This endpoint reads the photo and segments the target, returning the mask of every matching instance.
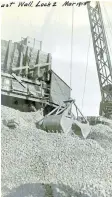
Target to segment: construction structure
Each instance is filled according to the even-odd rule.
[[[80,136],[86,138],[90,131],[88,122],[78,108],[73,99],[70,98],[71,89],[52,69],[52,59],[51,54],[47,54],[42,51],[42,43],[37,44],[37,49],[35,46],[36,40],[32,40],[31,38],[26,38],[17,43],[12,43],[10,40],[9,42],[2,40],[2,104],[25,112],[30,111],[35,111],[43,109],[43,113],[44,117],[36,126],[48,132],[60,132],[69,133],[72,129]],[[76,105],[75,106],[77,117],[74,116],[72,112],[72,104]],[[83,117],[84,121],[83,125],[78,121],[79,113]]]
[[[90,24],[91,32],[93,41],[93,45],[94,49],[96,63],[98,76],[101,94],[101,98],[102,98],[100,105],[99,114],[108,118],[112,115],[112,67],[109,52],[106,36],[105,29],[104,27],[102,14],[100,4],[99,2],[95,2],[94,8],[89,2],[87,5],[88,12]]]
[[[70,99],[70,93],[71,89],[52,69],[52,59],[51,54],[42,51],[42,42],[36,40],[28,37],[23,39],[17,43],[12,43],[12,41],[8,41],[2,40],[1,45],[2,50],[1,53],[1,67],[2,71],[1,75],[2,81],[2,104],[8,106],[18,109],[22,111],[29,111],[29,106],[33,105],[33,107],[37,110],[44,107],[45,114],[52,110],[52,109],[58,105],[63,105],[63,101]]]
[[[11,107],[16,108],[22,111],[35,111],[40,109],[44,109],[44,118],[38,122],[37,127],[49,132],[60,132],[69,133],[72,129],[76,134],[85,138],[87,137],[90,131],[88,120],[85,118],[79,109],[74,100],[70,98],[71,94],[71,89],[52,69],[52,58],[51,54],[42,52],[42,42],[26,37],[28,38],[22,38],[20,42],[16,43],[9,42],[2,40],[2,52],[1,56],[2,62],[2,104],[7,105]],[[106,37],[103,21],[101,10],[99,2],[96,2],[94,7],[90,5],[89,1],[87,5],[94,50],[96,63],[102,99],[100,105],[99,115],[108,118],[112,118],[112,69]],[[73,115],[72,110],[72,104],[75,104],[76,116]]]

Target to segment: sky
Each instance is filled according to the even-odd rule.
[[[92,41],[91,35],[88,15],[86,6],[82,6],[80,7],[74,6],[73,30],[72,51],[72,75],[70,79],[71,48],[72,24],[72,7],[62,7],[62,2],[58,2],[58,6],[56,7],[45,8],[41,7],[42,8],[27,8],[18,8],[15,6],[11,8],[2,8],[1,31],[1,39],[16,41],[20,41],[22,37],[26,37],[28,36],[36,39],[37,40],[42,40],[42,51],[52,54],[52,69],[70,86],[70,80],[72,81],[71,85],[72,91],[72,98],[75,99],[77,104],[82,111],[85,116],[93,115],[98,115],[99,111],[99,106],[101,99],[100,90],[95,60]],[[112,2],[101,2],[101,5],[104,22],[109,45],[109,50],[111,55],[112,41]],[[87,70],[86,83],[85,79],[86,67],[88,68]]]

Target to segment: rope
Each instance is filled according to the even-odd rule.
[[[71,54],[70,67],[70,89],[72,85],[72,67],[73,53],[73,32],[74,34],[73,30],[74,24],[73,26],[74,14],[74,5],[72,8],[72,24],[71,37]],[[70,94],[70,96],[71,96],[71,95]]]
[[[91,36],[90,34],[88,47],[87,54],[87,61],[85,73],[84,86],[83,94],[82,99],[82,108],[83,110],[84,99],[86,86],[87,73],[88,67],[88,60],[89,58],[88,59],[89,55],[90,44]],[[82,110],[81,109],[81,111],[82,111]]]

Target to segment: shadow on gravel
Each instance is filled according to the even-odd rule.
[[[71,188],[69,186],[63,185],[49,184],[45,184],[41,183],[39,184],[36,183],[32,184],[25,184],[11,190],[10,191],[7,187],[3,188],[3,190],[6,194],[6,189],[8,194],[6,195],[2,195],[5,197],[90,197],[90,196],[83,194],[81,194],[75,191]]]

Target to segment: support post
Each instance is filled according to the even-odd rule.
[[[36,80],[38,73],[38,68],[37,66],[34,70],[33,75],[33,79]],[[38,50],[37,57],[36,64],[39,64],[40,54],[40,50]]]
[[[11,39],[8,43],[8,46],[6,55],[4,68],[4,72],[7,71],[10,73],[11,72],[10,59],[11,59],[10,55],[12,42]]]

